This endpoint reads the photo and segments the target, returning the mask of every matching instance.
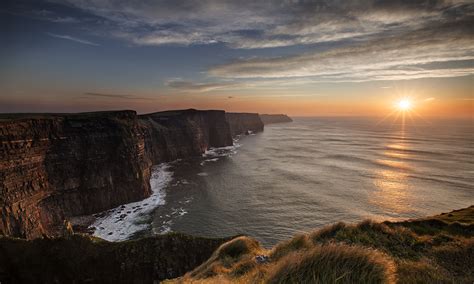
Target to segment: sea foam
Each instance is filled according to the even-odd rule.
[[[150,226],[148,219],[153,211],[156,207],[165,204],[165,189],[172,179],[173,173],[169,170],[170,166],[166,162],[153,167],[150,182],[152,191],[152,195],[141,201],[125,204],[112,209],[105,212],[105,215],[101,214],[91,226],[95,228],[93,235],[109,241],[119,241],[128,239],[136,233],[146,229]]]

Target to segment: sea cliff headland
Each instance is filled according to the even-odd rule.
[[[263,131],[264,126],[258,114],[240,113],[227,114],[220,110],[199,110],[190,109],[169,111],[140,115],[131,110],[69,114],[0,114],[0,235],[31,239],[45,235],[58,235],[64,220],[77,216],[97,213],[127,203],[143,199],[151,195],[150,182],[151,167],[160,163],[200,155],[208,149],[233,145],[232,137],[249,131],[256,132]]]

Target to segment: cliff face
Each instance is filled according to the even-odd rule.
[[[67,238],[45,239],[38,239],[30,241],[0,237],[0,283],[156,283],[164,279],[177,277],[194,268],[206,260],[218,246],[230,239],[212,239],[193,237],[180,234],[170,234],[131,241],[113,243],[90,237],[77,235]]]
[[[264,124],[279,123],[291,122],[293,121],[291,118],[284,114],[261,114],[260,117]]]
[[[150,192],[149,178],[151,165],[161,162],[200,154],[208,148],[232,145],[232,138],[223,111],[206,111],[186,110],[151,114],[138,117],[134,111],[105,112],[64,115],[55,114],[39,115],[0,115],[0,234],[28,238],[33,238],[57,231],[56,224],[62,224],[63,219],[73,216],[95,213],[112,208],[121,204],[136,201],[149,196]]]
[[[180,158],[199,155],[211,147],[220,147],[232,145],[232,136],[229,130],[229,125],[226,120],[224,111],[213,110],[207,111],[201,111],[190,109],[191,110],[159,112],[140,116],[140,123],[142,128],[146,134],[145,143],[145,151],[154,164],[164,161],[168,161]]]
[[[249,130],[253,132],[260,132],[264,130],[264,124],[260,117],[257,113],[226,113],[226,117],[229,124],[231,130],[232,136],[243,134]]]
[[[136,112],[130,111],[121,111],[71,115],[37,115],[29,118],[9,119],[0,121],[0,139],[1,144],[0,157],[0,183],[1,187],[0,202],[0,234],[32,238],[54,231],[54,225],[61,222],[65,217],[96,212],[133,200],[138,200],[150,194],[149,179],[149,165],[144,156],[144,142],[137,126]]]

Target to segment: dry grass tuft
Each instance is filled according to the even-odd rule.
[[[395,283],[395,263],[387,256],[377,251],[357,246],[351,246],[339,244],[331,244],[322,246],[316,246],[309,251],[292,253],[281,259],[270,272],[268,278],[268,283],[375,283]]]
[[[356,225],[346,225],[339,223],[328,228],[314,232],[310,235],[310,239],[315,243],[338,242],[342,242],[348,244],[362,245],[381,250],[386,253],[396,257],[413,258],[419,257],[419,251],[425,246],[424,241],[420,239],[411,231],[403,227],[391,227],[382,223],[377,223],[367,220]]]
[[[189,274],[190,277],[197,279],[202,279],[212,277],[221,274],[228,274],[241,275],[252,268],[251,261],[252,263],[254,257],[262,251],[259,242],[253,239],[243,236],[241,236],[230,241],[220,246],[207,261],[198,267]],[[239,272],[234,271],[233,267],[238,268]]]
[[[397,263],[399,283],[454,283],[447,278],[444,271],[436,266],[426,259],[422,259],[419,261],[402,260]]]
[[[180,283],[390,283],[463,283],[474,283],[474,239],[473,224],[469,221],[474,219],[474,206],[464,209],[429,218],[395,223],[388,222],[378,223],[371,221],[366,221],[353,225],[338,223],[307,234],[300,234],[275,246],[272,250],[267,251],[260,247],[258,242],[246,237],[239,237],[222,245],[209,260],[183,278],[175,280]],[[269,263],[257,263],[254,257],[260,254],[271,256]]]
[[[309,239],[307,235],[301,234],[297,235],[291,239],[278,244],[274,247],[270,254],[272,261],[275,261],[288,254],[295,251],[304,250],[308,249],[312,247],[312,244]]]

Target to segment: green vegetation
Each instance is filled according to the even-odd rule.
[[[474,283],[474,206],[424,219],[410,220],[402,222],[388,222],[378,223],[371,221],[366,221],[353,225],[338,223],[307,234],[302,234],[279,244],[270,250],[262,249],[255,240],[245,237],[240,237],[222,245],[206,262],[183,277],[167,281],[167,283]],[[258,255],[268,255],[268,261],[262,262],[255,261]]]

